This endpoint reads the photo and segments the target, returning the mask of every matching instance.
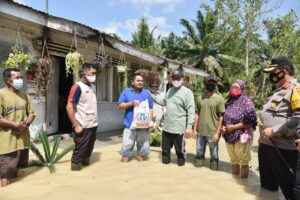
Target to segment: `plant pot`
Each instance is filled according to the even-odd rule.
[[[153,142],[149,145],[155,147],[160,147],[161,146],[161,142],[157,141],[151,141]]]

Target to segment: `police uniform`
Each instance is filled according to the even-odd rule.
[[[295,138],[300,117],[300,85],[295,78],[288,83],[278,87],[266,101],[260,115],[260,127],[259,150],[258,155],[261,186],[269,190],[278,190],[279,185],[284,195],[288,199],[300,199],[300,195],[295,195],[294,193],[295,175],[297,167],[297,160],[298,152],[295,145]],[[270,139],[265,138],[262,132],[266,128],[272,128],[273,132],[273,137]],[[279,154],[275,148],[279,150],[281,157]],[[291,168],[292,172],[288,169]]]

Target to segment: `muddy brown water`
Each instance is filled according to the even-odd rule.
[[[134,159],[130,162],[125,164],[120,162],[120,156],[119,151],[122,144],[115,144],[101,147],[97,146],[93,155],[91,165],[78,172],[74,172],[70,171],[70,154],[56,165],[56,173],[50,174],[47,168],[29,168],[22,171],[19,178],[14,183],[9,186],[4,188],[0,188],[0,200],[19,200],[23,199],[38,200],[58,200],[62,199],[66,200],[70,199],[75,200],[92,199],[118,199],[122,200],[135,199],[163,200],[176,199],[182,199],[187,200],[191,199],[212,200],[216,199],[229,200],[269,200],[284,199],[281,192],[269,192],[260,188],[259,179],[257,155],[257,132],[251,152],[252,158],[250,165],[250,173],[249,178],[245,180],[230,174],[231,167],[225,144],[223,139],[221,139],[219,152],[220,162],[218,171],[213,171],[209,169],[209,159],[207,159],[204,167],[198,168],[194,167],[195,148],[196,144],[194,139],[187,140],[186,148],[187,150],[187,162],[185,166],[181,167],[177,166],[174,151],[172,155],[172,163],[168,165],[161,164],[160,148],[156,147],[151,147],[151,151],[150,160],[143,162],[139,162]],[[207,148],[206,155],[209,158],[209,150]]]

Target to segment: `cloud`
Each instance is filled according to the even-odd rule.
[[[114,33],[121,37],[122,38],[124,37],[120,30],[123,26],[123,24],[121,22],[112,21],[108,22],[106,26],[98,29],[102,32],[104,32],[108,34]]]

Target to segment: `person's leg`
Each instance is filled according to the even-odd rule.
[[[218,163],[219,159],[218,152],[218,143],[216,143],[212,141],[212,137],[207,137],[209,147],[210,151],[211,158],[210,161],[210,168],[214,170],[217,170],[218,168]]]
[[[297,152],[298,151],[278,149],[290,167],[294,174],[292,174],[290,170],[288,168],[282,161],[274,149],[274,154],[273,159],[277,162],[272,165],[276,165],[275,170],[277,170],[277,173],[275,174],[276,178],[277,179],[282,192],[287,200],[288,199],[294,200],[293,193],[294,185],[296,178],[297,158]]]
[[[205,153],[206,149],[207,139],[205,136],[198,136],[196,142],[196,153],[195,166],[198,167],[202,167],[204,165]]]
[[[75,145],[75,148],[74,148],[71,160],[71,170],[73,171],[77,171],[81,170],[82,160],[84,156],[85,155],[89,140],[89,129],[83,129],[81,133],[77,134],[78,133],[73,132],[73,136]]]
[[[270,148],[273,148],[267,145],[263,144],[259,144],[258,155],[259,167],[260,179],[261,187],[268,190],[273,191],[277,191],[279,186],[274,174],[273,175],[272,165],[270,160],[273,160],[271,159],[273,156],[271,151],[270,153]],[[277,153],[275,152],[274,152],[275,154]]]
[[[162,136],[162,163],[165,164],[169,164],[171,161],[171,149],[173,145],[171,134],[172,133],[170,133],[163,131]]]
[[[150,138],[149,129],[141,129],[137,130],[137,146],[138,156],[138,160],[141,161],[145,160],[148,155],[149,155],[150,151],[150,147],[149,142]]]
[[[128,128],[125,128],[123,132],[122,152],[122,162],[128,162],[129,160],[133,155],[133,151],[135,143],[136,137],[136,130],[132,129],[132,130]]]
[[[185,163],[186,156],[185,145],[184,135],[182,134],[172,134],[173,143],[174,145],[177,157],[178,164],[179,166],[183,166]]]
[[[294,199],[296,200],[300,200],[300,152],[298,152],[297,168],[296,171],[296,179],[293,187]]]
[[[19,151],[15,151],[15,152],[0,155],[0,171],[1,187],[4,187],[10,184],[12,179],[17,177],[17,170],[19,159],[20,153]]]
[[[82,160],[82,165],[89,165],[90,163],[90,158],[92,154],[93,151],[96,138],[96,135],[97,127],[92,127],[94,128],[89,128],[87,132],[88,132],[87,135],[87,140],[88,140],[87,142],[86,151],[84,156]]]
[[[235,175],[239,175],[240,173],[240,166],[238,161],[238,157],[236,153],[236,144],[230,144],[226,143],[227,150],[229,155],[232,167],[232,174]]]
[[[251,159],[251,143],[242,143],[238,142],[237,144],[236,142],[236,149],[240,166],[241,166],[241,178],[248,178],[249,172],[249,163]]]

